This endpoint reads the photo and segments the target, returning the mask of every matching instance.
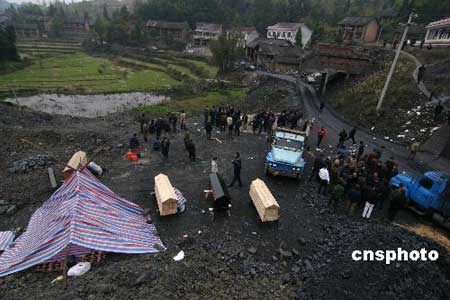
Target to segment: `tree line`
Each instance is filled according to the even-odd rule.
[[[399,12],[399,21],[405,20],[412,9],[420,13],[417,22],[427,23],[450,15],[450,1],[434,0],[149,0],[141,2],[137,7],[137,14],[143,19],[159,19],[171,21],[187,21],[192,27],[197,22],[210,22],[219,23],[229,26],[255,26],[259,31],[263,32],[267,26],[279,22],[293,22],[304,21],[313,26],[316,22],[331,26],[335,26],[342,19],[347,16],[378,16],[381,11],[393,8]]]
[[[13,60],[18,61],[19,57],[16,46],[16,36],[15,31],[13,26],[0,26],[0,62],[9,61]]]

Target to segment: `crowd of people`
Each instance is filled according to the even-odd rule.
[[[382,210],[385,205],[385,200],[389,198],[389,218],[393,220],[397,211],[406,200],[402,187],[399,188],[400,192],[390,193],[390,187],[389,183],[392,177],[398,175],[398,166],[393,157],[388,158],[383,164],[382,157],[385,150],[383,146],[366,153],[366,147],[363,141],[361,141],[357,150],[353,151],[344,151],[346,141],[351,140],[354,145],[356,128],[353,128],[349,135],[344,130],[339,133],[339,141],[337,155],[334,157],[325,157],[324,153],[316,157],[313,164],[313,169],[309,181],[315,179],[319,182],[318,194],[330,195],[329,203],[332,208],[336,210],[338,203],[343,203],[348,214],[354,214],[358,208],[363,218],[370,218],[374,209]]]
[[[315,158],[309,182],[316,179],[319,185],[317,193],[329,196],[329,205],[336,210],[338,203],[342,203],[349,214],[354,214],[358,208],[363,218],[370,218],[374,209],[382,210],[386,199],[390,199],[389,208],[389,218],[394,218],[397,211],[406,200],[402,186],[394,193],[390,193],[389,183],[391,178],[398,174],[398,165],[392,157],[382,162],[382,158],[385,151],[383,146],[366,153],[366,147],[363,141],[356,145],[356,126],[348,132],[344,129],[339,132],[336,156],[331,158],[321,154]],[[228,132],[227,136],[231,139],[240,135],[241,128],[246,131],[250,126],[254,134],[267,133],[268,141],[272,135],[272,129],[277,126],[305,131],[309,131],[313,121],[303,120],[303,113],[299,110],[286,110],[276,114],[271,111],[261,111],[251,116],[231,106],[224,107],[204,108],[204,126],[207,139],[211,139],[213,129],[223,132]],[[169,135],[179,130],[184,132],[184,145],[190,159],[193,163],[196,159],[196,146],[186,126],[186,114],[182,112],[178,115],[170,114],[165,118],[159,118],[155,120],[147,120],[144,114],[140,118],[141,131],[145,142],[149,142],[149,135],[155,135],[152,147],[154,151],[160,151],[165,159],[169,158],[170,140]],[[233,161],[233,180],[229,186],[233,186],[236,182],[242,187],[241,175],[242,161],[238,152]],[[140,144],[136,133],[130,140],[130,149],[139,156],[140,152]],[[319,147],[327,135],[327,130],[322,126],[317,127],[317,146]],[[211,160],[211,172],[218,172],[217,156]],[[346,149],[346,141],[351,141],[353,148]],[[160,139],[164,132],[164,138]]]

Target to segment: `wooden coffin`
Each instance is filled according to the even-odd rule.
[[[160,174],[155,177],[155,192],[160,215],[163,216],[175,214],[177,213],[177,198],[173,187],[170,182],[168,177],[164,174]]]
[[[77,151],[72,157],[63,171],[64,179],[65,180],[67,180],[71,175],[74,169],[76,170],[86,165],[87,163],[87,158],[86,153],[82,151]]]
[[[251,184],[249,193],[262,222],[275,221],[279,219],[279,205],[265,183],[261,179],[256,179]]]
[[[229,210],[230,198],[227,188],[227,187],[224,181],[220,175],[216,173],[211,173],[210,176],[210,187],[212,191],[212,197],[214,204],[214,210]]]

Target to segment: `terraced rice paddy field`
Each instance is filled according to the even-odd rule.
[[[21,70],[0,76],[0,94],[11,96],[12,90],[17,94],[55,93],[74,94],[87,94],[133,92],[149,92],[165,90],[179,85],[188,80],[196,81],[201,79],[214,78],[217,72],[216,68],[209,65],[205,62],[165,55],[160,57],[117,57],[109,58],[92,56],[82,51],[80,44],[76,42],[54,41],[39,42],[35,41],[22,41],[17,44],[22,57],[30,59],[32,64]]]

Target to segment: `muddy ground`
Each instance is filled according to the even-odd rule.
[[[228,140],[225,134],[213,134],[223,142],[207,141],[198,118],[190,118],[188,125],[197,146],[197,161],[191,164],[184,149],[181,133],[173,134],[169,160],[165,162],[159,153],[145,151],[140,165],[134,165],[123,159],[128,138],[139,129],[132,113],[115,114],[104,118],[88,119],[63,117],[25,111],[0,104],[0,198],[17,205],[17,210],[12,216],[0,215],[0,231],[26,226],[31,215],[52,193],[45,168],[22,174],[12,174],[7,171],[14,161],[42,153],[19,141],[24,137],[38,144],[61,161],[67,161],[74,151],[81,149],[91,153],[100,146],[106,149],[94,161],[108,170],[100,179],[118,194],[150,210],[154,222],[168,251],[157,255],[107,255],[106,259],[84,276],[70,280],[69,288],[65,291],[60,283],[50,284],[58,273],[39,273],[31,269],[0,279],[0,299],[196,299],[450,299],[450,263],[447,250],[432,240],[411,233],[397,225],[404,223],[412,224],[422,221],[403,211],[394,224],[385,220],[383,211],[375,211],[372,220],[362,219],[359,214],[352,216],[346,215],[342,202],[335,212],[327,206],[328,197],[316,195],[317,185],[313,181],[264,176],[264,159],[267,148],[266,137],[243,133],[241,137]],[[213,220],[207,211],[211,204],[205,200],[203,191],[207,186],[211,158],[216,154],[219,158],[219,169],[228,183],[232,178],[232,157],[237,150],[241,153],[243,160],[242,176],[245,186],[231,188],[232,204],[231,215],[218,215]],[[432,249],[440,251],[440,259],[435,262],[404,262],[387,265],[382,262],[355,262],[350,258],[354,249],[395,249],[399,247],[409,250]],[[164,172],[189,201],[184,214],[162,218],[158,216],[155,203],[150,195],[153,190],[153,177]],[[264,179],[281,205],[280,221],[262,225],[248,195],[250,181],[258,177]],[[53,164],[58,180],[62,179],[63,163],[54,160]],[[187,253],[184,261],[176,262],[171,259],[182,249]],[[295,98],[291,91],[281,103],[290,106]],[[308,164],[312,166],[312,156],[307,154]]]

